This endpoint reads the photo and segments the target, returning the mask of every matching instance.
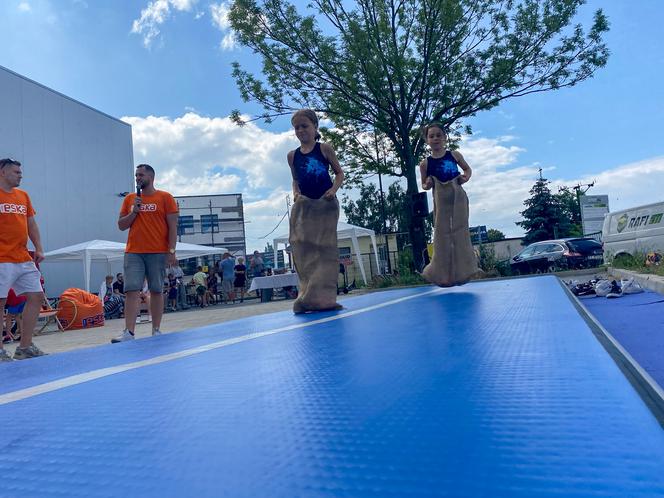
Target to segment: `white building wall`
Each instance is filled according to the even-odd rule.
[[[180,217],[193,217],[193,226],[184,228],[180,225],[178,240],[184,242],[226,248],[236,257],[245,256],[246,246],[242,198],[242,194],[218,194],[216,195],[186,196],[175,197],[178,204]],[[209,229],[202,231],[201,216],[205,215],[216,215],[218,220],[218,227],[213,231]]]
[[[0,157],[10,157],[22,162],[24,175],[21,188],[28,192],[35,208],[45,251],[94,239],[126,242],[126,232],[120,232],[117,227],[117,219],[122,199],[119,193],[133,190],[133,158],[131,126],[10,71],[0,67]],[[49,296],[55,296],[68,287],[84,287],[82,269],[74,263],[45,263],[42,268]],[[109,270],[121,272],[121,268],[100,264],[93,267],[92,288]]]

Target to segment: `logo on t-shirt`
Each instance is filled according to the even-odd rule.
[[[0,205],[0,214],[12,214],[27,215],[27,207],[24,205],[16,204],[4,203]]]
[[[140,207],[140,211],[147,212],[156,212],[157,210],[157,204],[151,203],[153,204],[141,204]]]

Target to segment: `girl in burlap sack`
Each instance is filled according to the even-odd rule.
[[[438,123],[433,123],[423,127],[423,135],[431,151],[431,155],[420,163],[421,182],[424,190],[433,189],[434,211],[434,250],[430,263],[424,268],[422,275],[429,282],[445,287],[464,284],[478,273],[477,259],[472,247],[468,226],[468,199],[464,190],[461,186],[471,178],[472,170],[459,151],[451,151],[447,149],[447,135],[442,125]],[[460,167],[464,173],[458,172]]]
[[[336,302],[338,274],[337,224],[339,216],[339,204],[335,194],[343,182],[344,176],[334,151],[330,145],[319,142],[318,119],[314,111],[306,109],[295,112],[292,118],[292,124],[301,146],[288,153],[288,162],[291,169],[294,201],[290,216],[290,226],[289,241],[295,266],[299,279],[299,287],[298,296],[293,305],[293,311],[297,313],[341,309]],[[334,183],[330,177],[329,168],[334,172]]]

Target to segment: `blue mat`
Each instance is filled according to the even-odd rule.
[[[660,386],[664,387],[664,295],[652,292],[646,292],[639,294],[627,295],[614,299],[595,297],[581,298],[581,302],[588,310],[602,325],[609,332],[651,376]]]
[[[237,497],[574,496],[654,497],[664,495],[664,432],[580,316],[554,276],[479,283],[452,289],[422,288],[375,293],[344,301],[345,311],[301,317],[286,313],[265,315],[186,332],[0,366],[3,377],[0,412],[6,424],[1,434],[0,496],[69,497],[153,496],[158,497]]]

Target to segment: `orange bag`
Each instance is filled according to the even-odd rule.
[[[104,326],[104,310],[103,305],[99,297],[80,289],[74,288],[69,288],[62,293],[58,306],[60,310],[57,315],[65,330],[70,329],[78,329]]]

